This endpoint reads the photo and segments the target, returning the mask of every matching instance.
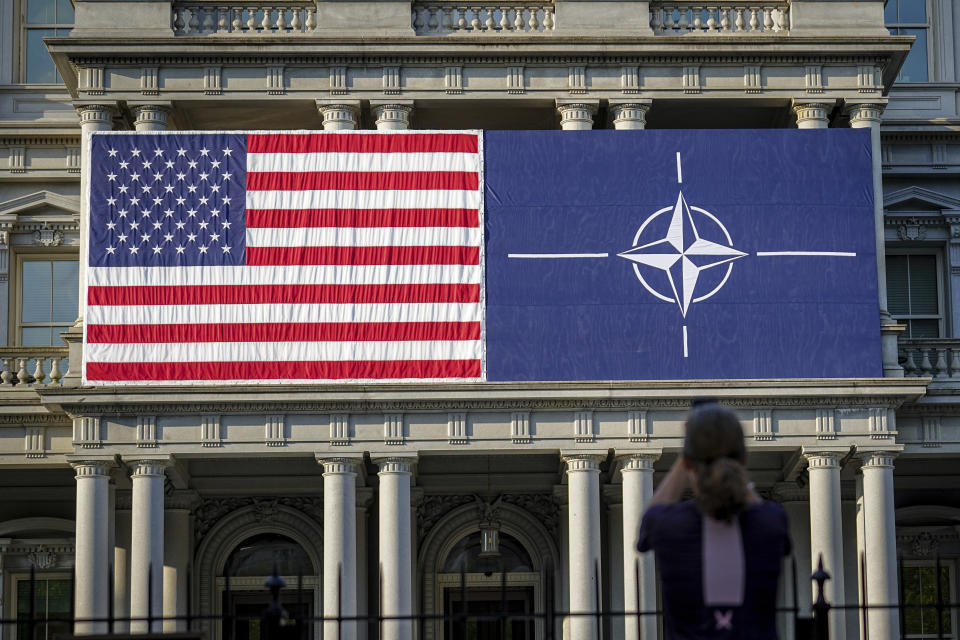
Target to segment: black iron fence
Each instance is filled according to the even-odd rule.
[[[147,640],[151,635],[160,640],[203,640],[218,628],[220,640],[309,640],[323,634],[324,640],[340,640],[344,635],[354,638],[361,626],[370,640],[383,637],[385,625],[408,624],[407,636],[423,640],[429,624],[442,633],[432,634],[445,640],[525,640],[529,639],[560,640],[582,634],[568,634],[569,626],[584,620],[601,640],[609,623],[635,626],[637,637],[647,640],[642,630],[645,620],[662,621],[662,610],[640,610],[640,574],[638,562],[634,572],[636,600],[630,612],[596,607],[589,613],[564,611],[556,608],[548,594],[542,611],[517,610],[509,604],[507,573],[500,572],[499,598],[484,597],[485,611],[470,608],[470,592],[466,574],[461,572],[459,584],[453,588],[459,597],[450,600],[443,613],[396,616],[377,614],[346,615],[340,607],[335,615],[317,615],[305,595],[302,576],[291,586],[274,571],[260,590],[262,606],[241,610],[231,605],[235,594],[228,575],[223,593],[222,614],[191,611],[190,580],[187,576],[186,615],[173,617],[132,617],[115,615],[112,600],[106,618],[79,618],[73,610],[77,586],[74,574],[69,581],[69,612],[51,613],[37,596],[44,577],[37,577],[32,568],[25,588],[26,606],[20,600],[15,618],[0,618],[1,640],[56,640],[80,634],[87,640],[136,636]],[[824,586],[831,578],[820,562],[812,577],[814,600],[810,607],[800,607],[796,561],[792,561],[792,604],[776,608],[778,617],[785,618],[797,640],[830,640],[830,616],[843,611],[857,611],[863,638],[870,638],[869,611],[897,609],[899,616],[900,638],[957,639],[955,616],[960,610],[960,602],[951,601],[951,588],[939,576],[951,574],[938,558],[930,568],[935,570],[935,586],[914,597],[903,592],[904,561],[898,562],[899,590],[896,603],[835,605],[826,600]],[[866,593],[866,561],[860,556],[860,594]],[[601,602],[600,581],[596,580],[595,602]],[[153,600],[152,588],[148,594],[148,602]],[[915,628],[918,612],[921,626]],[[342,594],[338,576],[338,593]]]

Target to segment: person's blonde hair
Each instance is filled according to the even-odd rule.
[[[746,454],[742,425],[732,411],[715,403],[695,406],[686,422],[686,431],[683,454],[692,464],[697,489],[695,502],[701,512],[717,520],[729,521],[746,508],[749,498],[748,480],[745,468]]]

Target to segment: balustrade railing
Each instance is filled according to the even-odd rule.
[[[930,377],[941,380],[947,379],[960,381],[960,339],[910,339],[899,341],[899,359],[906,376],[925,377]]]
[[[726,34],[785,34],[789,32],[790,24],[790,4],[788,0],[779,0],[755,3],[719,2],[670,2],[659,0],[651,0],[650,5],[650,23],[655,35],[679,35],[694,33],[721,35]]]
[[[240,3],[222,4],[211,2],[177,3],[173,6],[172,25],[176,36],[189,35],[229,34],[238,35],[281,35],[313,32],[317,26],[316,5],[312,2],[258,3]]]
[[[553,2],[527,2],[495,4],[439,3],[421,2],[414,2],[412,9],[412,25],[418,35],[442,35],[454,33],[483,33],[487,34],[526,33],[543,33],[553,31],[556,25],[555,11]]]
[[[68,347],[0,347],[0,389],[21,389],[27,386],[60,386],[60,381],[67,370]]]

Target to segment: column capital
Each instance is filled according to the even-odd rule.
[[[882,114],[886,107],[886,101],[881,101],[875,100],[868,102],[860,102],[851,100],[844,103],[844,112],[850,117],[850,126],[853,128],[865,128],[880,125],[882,118]]]
[[[316,106],[323,119],[323,129],[328,130],[350,130],[358,128],[361,105],[361,100],[316,100]]]
[[[801,129],[808,129],[827,128],[829,123],[828,118],[834,103],[822,101],[810,101],[794,99],[793,101],[792,108],[797,118],[797,127]]]
[[[124,462],[131,470],[131,478],[146,477],[165,477],[165,470],[173,465],[173,456],[169,456],[124,458]]]
[[[899,455],[900,451],[885,450],[881,451],[866,451],[858,452],[856,457],[860,460],[862,469],[877,468],[886,468],[893,469],[895,458]]]
[[[375,101],[371,100],[370,104],[375,118],[375,123],[378,130],[402,130],[409,129],[410,117],[414,107],[414,101],[410,100]]]
[[[599,107],[599,100],[562,100],[558,99],[556,102],[556,108],[560,114],[561,118],[561,128],[564,130],[588,130],[593,128],[593,119]]]
[[[652,451],[630,452],[616,452],[616,460],[620,468],[621,472],[634,471],[653,471],[655,462],[661,457],[663,451],[657,450]]]
[[[372,461],[379,467],[378,475],[392,474],[405,475],[411,475],[417,460],[417,456],[386,456],[382,457],[372,457]]]
[[[612,121],[615,129],[620,130],[640,130],[645,129],[646,123],[646,116],[652,104],[652,99],[637,99],[628,101],[610,100],[608,103]]]
[[[582,472],[598,472],[600,463],[607,458],[605,454],[586,452],[565,452],[561,451],[561,457],[567,467],[567,473]]]
[[[342,456],[324,456],[320,454],[316,454],[316,460],[323,468],[322,476],[326,477],[332,475],[349,475],[353,476],[357,475],[359,466],[362,464],[362,459]]]
[[[86,477],[104,477],[109,479],[110,472],[116,465],[116,458],[112,456],[66,456],[67,461],[75,471],[77,478]]]
[[[116,106],[111,103],[90,103],[78,102],[73,105],[77,113],[80,118],[81,126],[86,125],[95,124],[112,128],[113,119],[117,112]]]
[[[170,104],[154,103],[149,103],[145,104],[136,104],[130,105],[134,118],[134,127],[138,130],[166,130],[168,122],[168,117],[172,110]]]
[[[832,469],[834,468],[839,469],[839,461],[848,453],[848,449],[812,449],[802,448],[802,456],[808,461],[808,468],[812,469],[819,468]]]

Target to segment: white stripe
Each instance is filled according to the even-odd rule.
[[[680,152],[676,152],[676,158],[677,178],[678,184],[682,184],[682,173],[681,160],[681,156]]]
[[[683,343],[683,357],[688,359],[688,330],[686,325],[682,325]]]
[[[759,257],[768,256],[821,256],[844,257],[856,257],[856,252],[834,252],[812,251],[772,251],[770,252],[758,252],[755,254]]]
[[[398,322],[476,322],[482,319],[482,307],[480,303],[369,303],[365,304],[263,304],[112,306],[88,305],[86,320],[87,326],[122,324],[145,325],[155,324],[240,323],[343,323]]]
[[[402,153],[363,153],[359,152],[327,153],[317,152],[315,153],[247,153],[247,172],[271,172],[292,171],[313,172],[328,171],[351,172],[393,171],[479,171],[479,153],[432,153],[424,152]]]
[[[533,254],[509,253],[507,258],[522,259],[557,259],[580,258],[604,258],[608,257],[609,253],[577,253],[555,254]]]
[[[354,246],[365,247],[390,246],[480,246],[480,232],[479,228],[455,227],[411,227],[371,228],[335,227],[311,228],[247,228],[246,233],[246,244],[250,247],[293,247],[308,246],[347,247]]]
[[[363,209],[404,208],[460,208],[477,209],[480,201],[479,190],[319,190],[293,191],[254,191],[248,189],[246,193],[246,209],[282,209],[286,210],[332,208]]]
[[[481,342],[476,340],[464,341],[300,342],[184,343],[135,344],[108,344],[86,343],[84,355],[88,362],[147,362],[168,363],[172,362],[277,361],[354,361],[405,360],[449,360],[480,359]]]
[[[306,265],[302,266],[224,266],[152,267],[143,269],[100,267],[87,267],[87,283],[91,286],[167,286],[222,285],[323,284],[480,284],[482,275],[481,266],[477,265]]]

